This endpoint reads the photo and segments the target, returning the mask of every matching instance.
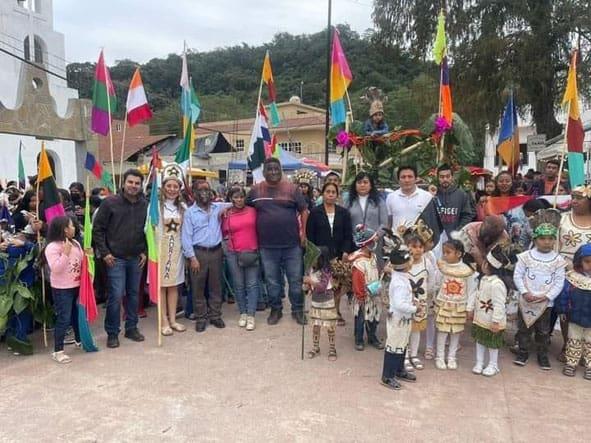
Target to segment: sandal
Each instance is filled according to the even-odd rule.
[[[583,378],[587,380],[591,380],[591,368],[586,368],[584,372],[584,374]]]
[[[425,353],[425,359],[428,360],[432,360],[434,357],[434,350],[431,348],[426,348]]]
[[[576,368],[572,366],[568,365],[565,365],[562,371],[564,375],[569,377],[573,377],[575,376]]]
[[[310,351],[308,351],[307,355],[309,359],[313,359],[314,358],[320,354],[320,350],[319,348],[315,348]]]
[[[184,332],[186,331],[186,327],[180,323],[174,322],[173,324],[172,322],[170,326],[174,331],[179,332]]]
[[[52,359],[57,362],[61,364],[66,364],[71,362],[71,358],[62,351],[57,351],[59,352],[53,352],[52,355]]]
[[[422,362],[419,358],[415,356],[416,357],[411,357],[410,361],[412,365],[415,369],[420,370],[424,369],[424,366]]]
[[[163,336],[169,336],[173,335],[173,331],[170,326],[166,326],[161,329],[161,332]]]
[[[337,355],[336,350],[330,350],[328,354],[328,360],[331,361],[336,361],[337,359]]]

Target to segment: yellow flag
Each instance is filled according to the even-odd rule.
[[[263,81],[267,84],[268,84],[273,81],[273,77],[271,65],[270,60],[269,53],[267,50],[264,60],[263,68],[262,73]]]
[[[41,152],[39,160],[39,165],[37,181],[41,182],[46,179],[53,176],[52,170],[50,164],[45,148],[45,144],[46,143],[42,142]]]
[[[572,57],[567,79],[567,83],[562,103],[563,107],[570,102],[569,117],[575,120],[580,119],[580,114],[578,100],[577,75],[576,70],[577,51],[574,51]]]

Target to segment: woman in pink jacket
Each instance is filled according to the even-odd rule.
[[[77,300],[79,293],[81,267],[83,256],[83,251],[79,243],[73,239],[75,232],[75,228],[71,219],[67,216],[61,216],[53,219],[49,227],[47,238],[47,245],[44,252],[50,271],[50,282],[52,290],[56,320],[54,331],[54,351],[51,358],[59,363],[68,363],[72,360],[64,352],[64,338],[69,325],[73,327],[75,335],[76,347],[80,347],[80,339],[77,310]]]

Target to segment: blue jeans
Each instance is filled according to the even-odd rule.
[[[265,274],[265,278],[267,286],[270,309],[277,310],[282,310],[282,301],[281,292],[283,287],[282,270],[284,271],[288,282],[288,295],[292,308],[292,312],[299,312],[303,311],[302,281],[303,267],[303,258],[301,246],[296,246],[285,248],[261,248],[260,251]]]
[[[56,319],[54,330],[54,352],[64,351],[64,337],[70,325],[72,326],[75,334],[76,342],[80,343],[80,335],[78,321],[78,314],[77,301],[79,293],[79,287],[75,288],[63,289],[52,288],[54,307]]]
[[[238,305],[241,314],[246,314],[250,316],[254,316],[256,311],[257,302],[259,297],[259,268],[258,263],[253,266],[245,268],[238,265],[238,253],[230,251],[226,251],[226,260],[233,284],[236,301]]]
[[[122,296],[126,295],[126,313],[125,330],[128,331],[137,327],[138,321],[138,299],[139,283],[141,276],[142,270],[139,266],[139,257],[125,259],[119,258],[115,258],[115,264],[111,267],[107,267],[108,287],[108,296],[106,305],[105,330],[108,335],[118,335],[120,331],[121,307]]]
[[[19,314],[16,314],[9,320],[8,325],[6,332],[6,337],[10,337],[12,336],[19,340],[24,342],[28,341],[28,334],[32,333],[33,327],[33,315],[29,309],[26,309]]]

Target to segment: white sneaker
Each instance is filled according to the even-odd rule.
[[[449,358],[447,362],[447,368],[451,370],[456,370],[458,367],[456,359],[453,359]]]
[[[238,326],[241,327],[245,327],[247,323],[247,314],[240,314],[240,317],[238,322]]]
[[[61,364],[66,364],[71,362],[71,358],[62,351],[57,351],[59,352],[53,352],[51,355],[53,360]]]
[[[446,364],[443,358],[437,357],[435,359],[435,367],[438,369],[442,370],[446,370],[447,368]]]
[[[489,377],[492,377],[499,373],[501,371],[495,366],[488,365],[484,370],[483,369],[482,375]]]
[[[411,363],[409,359],[405,359],[404,362],[404,367],[407,372],[412,372],[414,371],[414,367]]]
[[[472,372],[473,373],[477,375],[481,375],[483,372],[483,365],[479,363],[475,363],[477,364],[473,367]]]
[[[247,331],[251,331],[255,330],[255,317],[253,316],[248,316],[246,322],[246,329]]]

